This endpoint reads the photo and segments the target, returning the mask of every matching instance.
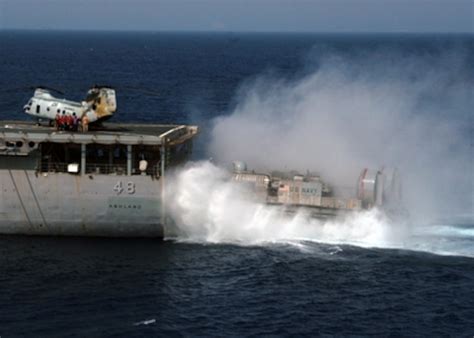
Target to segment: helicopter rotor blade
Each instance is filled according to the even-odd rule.
[[[61,91],[57,89],[51,87],[45,86],[27,86],[23,87],[12,88],[6,89],[1,91],[6,93],[13,92],[21,92],[29,90],[43,89],[55,92],[61,95],[63,95],[65,94]]]
[[[44,89],[55,92],[61,95],[65,95],[63,94],[65,93],[57,89],[51,87],[45,86],[39,86],[36,88]]]
[[[109,88],[117,90],[121,90],[125,91],[128,90],[141,93],[146,95],[153,96],[161,96],[159,92],[152,89],[136,86],[121,85],[113,86],[105,84],[95,84],[89,89],[98,88]],[[57,89],[49,86],[39,85],[41,86],[27,86],[21,87],[11,88],[0,90],[0,92],[9,93],[20,92],[24,92],[30,90],[42,89],[57,93],[60,95],[66,95],[63,91]]]
[[[112,85],[95,84],[92,88],[107,88],[123,90],[131,90],[143,93],[148,95],[155,96],[160,96],[160,93],[156,91],[141,87],[124,85],[110,86]]]
[[[106,88],[115,89],[115,87],[110,85],[104,84],[95,84],[90,88]]]

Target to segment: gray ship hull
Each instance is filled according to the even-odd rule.
[[[157,180],[150,176],[96,175],[73,175],[66,173],[39,173],[33,170],[14,170],[2,169],[0,173],[0,234],[31,235],[124,237],[149,237],[162,238],[164,233],[161,192],[163,180]]]

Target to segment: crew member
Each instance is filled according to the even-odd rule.
[[[77,131],[78,127],[78,121],[79,121],[78,117],[77,117],[75,112],[73,112],[72,117],[72,125],[73,125],[72,129],[73,131]]]
[[[60,125],[59,129],[61,130],[65,130],[66,122],[66,118],[65,111],[63,111],[59,118],[59,127]]]
[[[66,130],[72,130],[73,122],[73,120],[72,115],[68,114],[67,113],[65,120],[66,118],[66,124],[65,122],[66,128]]]
[[[59,110],[56,114],[55,119],[55,127],[57,131],[60,129],[60,115]]]
[[[84,115],[82,118],[82,130],[83,132],[87,132],[88,130],[89,119],[88,119],[87,115]]]

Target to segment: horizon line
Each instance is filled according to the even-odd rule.
[[[12,31],[35,32],[67,32],[112,33],[181,33],[232,34],[334,34],[332,35],[338,34],[367,35],[371,34],[375,35],[379,34],[394,35],[402,35],[400,34],[412,35],[474,35],[474,31],[452,31],[446,32],[424,31],[264,31],[254,30],[256,31],[208,30],[169,30],[163,29],[159,30],[149,29],[132,29],[128,30],[118,29],[105,29],[63,28],[59,29],[55,28],[0,28],[0,32]]]

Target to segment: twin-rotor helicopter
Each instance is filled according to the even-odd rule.
[[[87,119],[88,123],[93,123],[106,120],[114,114],[117,108],[115,90],[108,86],[94,86],[88,90],[85,100],[81,102],[77,102],[64,99],[53,96],[52,92],[63,94],[59,91],[51,88],[43,87],[36,88],[33,96],[24,107],[24,112],[34,117],[38,122],[44,120],[49,120],[51,125],[56,120],[58,115],[73,115],[82,120]]]

